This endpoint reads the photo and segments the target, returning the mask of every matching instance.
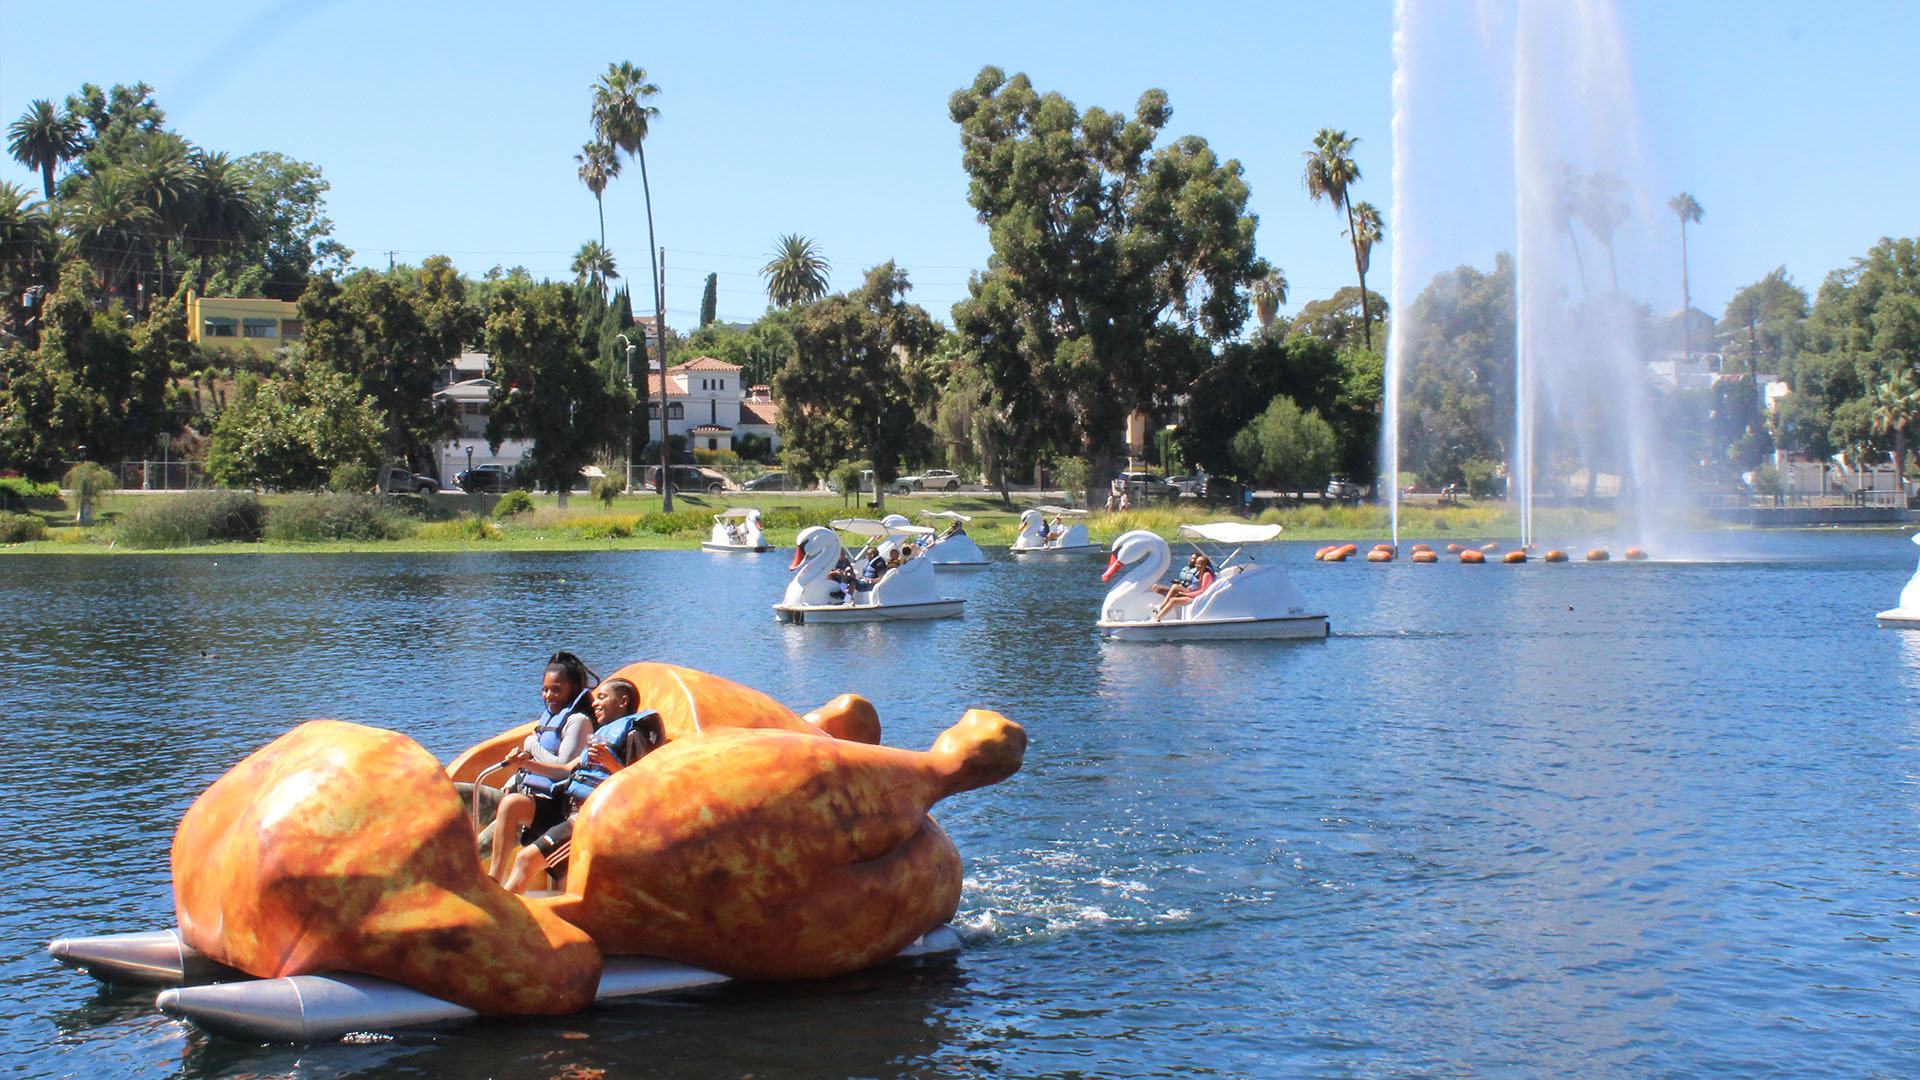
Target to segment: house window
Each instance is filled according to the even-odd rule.
[[[242,321],[242,336],[248,338],[272,339],[277,335],[277,320],[271,319],[248,318]]]
[[[202,336],[206,338],[230,338],[239,336],[239,325],[237,320],[229,318],[211,317],[204,320]]]
[[[708,450],[718,450],[717,438],[709,438],[708,443]]]
[[[470,401],[462,403],[461,408],[462,414],[471,417],[480,417],[485,415],[485,407],[484,403]]]
[[[725,383],[723,378],[719,380],[716,380],[715,389],[723,391],[725,390]]]
[[[684,405],[681,403],[670,403],[667,407],[667,415],[669,419],[684,419]]]
[[[656,403],[649,403],[648,408],[648,415],[650,420],[657,420],[660,415],[660,406]]]
[[[303,320],[296,318],[291,319],[285,319],[281,321],[281,338],[288,340],[299,340],[303,333]]]

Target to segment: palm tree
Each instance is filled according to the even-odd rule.
[[[1354,216],[1349,201],[1349,188],[1363,177],[1351,151],[1359,140],[1333,128],[1321,128],[1314,137],[1312,149],[1303,153],[1306,161],[1302,180],[1313,202],[1326,198],[1337,210],[1346,212],[1349,237],[1355,237]],[[1371,349],[1370,330],[1371,320],[1358,241],[1354,240],[1355,265],[1360,277],[1363,330],[1367,347]]]
[[[649,235],[648,260],[652,277],[661,370],[664,381],[666,330],[664,315],[664,296],[659,278],[658,245],[655,237],[650,192],[643,146],[651,120],[659,115],[658,108],[647,103],[660,89],[648,81],[644,70],[629,62],[610,63],[608,70],[594,83],[591,118],[598,140],[626,152],[640,164]],[[663,512],[672,511],[672,489],[668,481],[667,419],[664,399],[661,408],[660,471]],[[644,376],[635,382],[636,404],[640,417],[645,417],[648,397]]]
[[[604,208],[602,196],[608,184],[619,176],[621,166],[614,147],[607,142],[597,140],[584,144],[582,153],[574,156],[579,165],[578,177],[595,197],[599,217],[600,243],[604,248],[605,242]]]
[[[17,268],[30,271],[35,264],[49,237],[50,227],[44,203],[32,197],[30,190],[8,181],[0,181],[0,276],[4,276],[11,270]]]
[[[31,102],[26,112],[9,127],[9,151],[15,159],[30,168],[37,168],[42,174],[44,198],[51,200],[54,194],[53,172],[56,165],[76,157],[84,146],[82,121],[70,112],[57,108],[46,98]]]
[[[1354,226],[1349,237],[1355,248],[1356,262],[1360,275],[1360,283],[1363,306],[1363,319],[1367,318],[1365,276],[1370,268],[1371,248],[1382,239],[1384,232],[1383,218],[1379,210],[1369,202],[1362,202],[1349,207]]]
[[[1607,248],[1612,291],[1618,295],[1617,265],[1612,237],[1615,231],[1628,215],[1630,207],[1618,196],[1625,183],[1620,178],[1604,172],[1596,172],[1585,177],[1581,187],[1577,211],[1582,221]]]
[[[115,283],[136,251],[141,238],[153,225],[154,213],[124,173],[115,168],[86,174],[71,196],[60,203],[60,226],[71,238],[81,255],[98,268],[101,287],[109,297],[114,291]]]
[[[1560,173],[1556,187],[1554,208],[1559,225],[1566,231],[1576,263],[1584,298],[1590,300],[1590,289],[1579,244],[1573,223],[1579,215],[1579,209],[1582,199],[1582,177],[1569,162],[1561,161]]]
[[[221,247],[252,238],[259,232],[262,225],[261,208],[241,173],[238,164],[224,152],[196,154],[193,181],[196,205],[190,226],[189,246],[196,254],[207,255]]]
[[[1683,304],[1682,315],[1685,332],[1686,354],[1691,359],[1691,307],[1686,230],[1689,221],[1697,223],[1702,219],[1703,209],[1689,193],[1683,191],[1669,200],[1668,207],[1679,220],[1682,245],[1683,267]]]
[[[150,241],[158,256],[159,278],[159,295],[167,297],[170,272],[169,248],[175,237],[181,235],[196,213],[196,200],[194,159],[198,153],[185,139],[171,132],[162,132],[147,137],[122,168],[138,199],[152,211],[151,225],[154,233]]]
[[[789,234],[778,238],[771,261],[759,271],[766,278],[769,298],[777,308],[819,299],[827,294],[830,264],[820,253],[811,239],[798,234]]]
[[[1286,303],[1289,291],[1289,285],[1283,270],[1276,267],[1270,269],[1266,274],[1254,280],[1252,289],[1256,316],[1263,331],[1271,326],[1277,314],[1278,308]]]
[[[1904,493],[1904,486],[1907,430],[1916,418],[1920,418],[1920,391],[1909,372],[1903,369],[1895,372],[1875,388],[1872,400],[1872,429],[1877,434],[1892,434],[1894,439],[1893,457],[1896,473],[1896,486]]]
[[[612,253],[599,242],[590,241],[582,245],[576,255],[571,266],[578,284],[596,289],[604,300],[607,294],[608,282],[620,278]]]

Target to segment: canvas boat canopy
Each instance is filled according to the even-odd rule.
[[[969,516],[952,511],[921,510],[918,516],[925,517],[954,520],[961,522],[969,522],[973,519]]]
[[[932,527],[907,524],[890,526],[872,519],[837,519],[830,523],[831,527],[840,531],[863,536],[878,538],[892,536],[925,536],[934,535],[936,531]]]
[[[755,512],[752,508],[729,508],[712,516],[717,521],[732,519],[745,519]]]
[[[1067,515],[1086,515],[1089,511],[1079,508],[1072,508],[1049,505],[1044,505],[1036,508],[1044,514]]]
[[[1274,540],[1283,531],[1279,524],[1258,525],[1241,522],[1215,522],[1196,525],[1179,525],[1179,534],[1185,538],[1205,540],[1216,543],[1234,545]]]

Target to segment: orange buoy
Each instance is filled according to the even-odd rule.
[[[1489,552],[1496,551],[1500,546],[1498,542],[1489,542],[1480,546],[1479,550],[1483,552]]]
[[[1346,543],[1339,549],[1343,555],[1351,555],[1357,553],[1358,549],[1357,545],[1353,543]]]
[[[1568,556],[1565,552],[1554,549],[1546,552],[1544,556],[1544,561],[1548,563],[1564,563],[1568,561]]]
[[[1437,563],[1437,554],[1430,549],[1415,550],[1411,556],[1411,561],[1415,563]]]
[[[1623,556],[1626,559],[1632,561],[1643,561],[1649,558],[1648,554],[1641,549],[1636,547],[1627,549]]]
[[[1335,549],[1327,554],[1322,561],[1327,562],[1344,562],[1348,556],[1348,553],[1342,549]]]
[[[1600,562],[1609,561],[1610,555],[1606,549],[1600,548],[1596,548],[1588,551],[1586,555],[1586,561],[1593,562]]]
[[[1372,562],[1385,562],[1394,561],[1394,554],[1389,550],[1381,548],[1376,548],[1368,553],[1367,557],[1367,561]]]
[[[1432,551],[1431,546],[1425,543],[1417,543],[1412,545],[1411,550],[1416,553],[1424,551]]]
[[[1446,552],[1450,554],[1457,554],[1464,550],[1463,545],[1456,543],[1448,543],[1445,548]]]
[[[1465,549],[1459,552],[1459,558],[1461,563],[1466,564],[1482,564],[1485,560],[1482,552],[1474,549]]]
[[[1324,560],[1327,555],[1337,548],[1332,545],[1328,545],[1317,549],[1314,555],[1314,560]]]
[[[1502,559],[1503,563],[1511,564],[1524,563],[1528,561],[1528,555],[1523,549],[1506,552]]]

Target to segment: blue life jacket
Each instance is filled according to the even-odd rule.
[[[646,739],[646,729],[650,727],[659,732],[661,721],[659,714],[653,710],[641,710],[633,714],[615,719],[600,727],[590,739],[590,743],[605,744],[624,765],[634,764],[624,755],[631,736],[638,735]],[[612,774],[591,763],[583,754],[582,761],[556,790],[558,794],[574,799],[584,799]],[[649,750],[659,744],[648,738]]]
[[[536,742],[547,754],[557,756],[562,744],[567,718],[576,713],[585,713],[591,717],[591,708],[583,706],[583,701],[590,696],[590,691],[583,689],[571,703],[551,713],[543,712],[535,727]],[[565,780],[551,778],[523,768],[518,779],[520,788],[530,794],[538,796],[550,796]]]

